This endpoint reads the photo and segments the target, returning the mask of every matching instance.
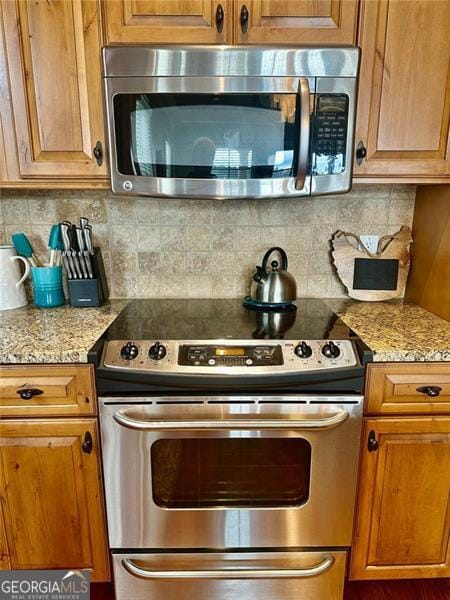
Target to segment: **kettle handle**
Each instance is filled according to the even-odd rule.
[[[23,276],[16,284],[16,288],[20,288],[18,287],[26,280],[29,275],[30,271],[30,262],[23,257],[18,255],[15,256],[11,256],[10,259],[11,261],[16,260],[22,260],[25,265],[25,272]]]
[[[279,253],[282,260],[282,264],[281,268],[286,271],[288,267],[288,261],[286,252],[280,247],[272,247],[266,252],[263,258],[262,265],[262,269],[266,274],[267,272],[267,263],[270,256],[275,250]]]

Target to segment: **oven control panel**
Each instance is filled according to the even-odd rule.
[[[199,345],[181,344],[178,349],[178,364],[188,366],[204,366],[215,367],[217,366],[234,367],[238,366],[243,367],[268,366],[283,365],[283,355],[282,348],[279,344],[275,345],[259,345],[255,346],[241,345],[237,346],[221,345]]]
[[[106,342],[103,357],[103,367],[128,371],[175,374],[224,374],[237,375],[244,372],[258,374],[289,373],[347,368],[359,365],[358,357],[352,342],[348,340],[276,340],[263,343],[259,340],[201,341],[115,340]]]

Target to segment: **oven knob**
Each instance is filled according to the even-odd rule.
[[[295,347],[294,351],[296,355],[300,358],[309,358],[312,354],[312,350],[310,346],[304,341],[302,341]]]
[[[130,341],[126,344],[126,345],[121,348],[121,352],[120,352],[122,359],[127,360],[132,360],[137,357],[138,353],[138,347]]]
[[[150,347],[149,352],[149,357],[154,360],[160,360],[164,358],[166,354],[166,347],[158,341],[156,341],[155,344]]]
[[[331,341],[329,341],[324,345],[322,349],[322,353],[325,357],[330,358],[337,358],[340,354],[340,350],[338,346]]]

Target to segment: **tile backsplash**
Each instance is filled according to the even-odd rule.
[[[356,186],[350,194],[302,199],[213,201],[137,198],[114,196],[108,191],[0,190],[0,243],[9,243],[11,233],[22,230],[29,236],[37,254],[43,259],[47,256],[46,244],[51,224],[64,220],[77,222],[80,216],[88,217],[93,226],[94,240],[103,249],[112,297],[232,297],[246,295],[255,266],[260,263],[265,250],[274,245],[282,246],[288,252],[289,270],[297,280],[299,297],[339,297],[347,295],[338,279],[331,261],[330,242],[332,234],[339,229],[355,233],[383,235],[396,232],[401,225],[412,225],[416,187],[408,185],[390,186]]]

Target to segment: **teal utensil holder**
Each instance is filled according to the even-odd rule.
[[[65,304],[65,300],[62,282],[62,266],[53,266],[51,267],[32,267],[33,297],[35,306],[42,308],[48,308],[61,306]]]

